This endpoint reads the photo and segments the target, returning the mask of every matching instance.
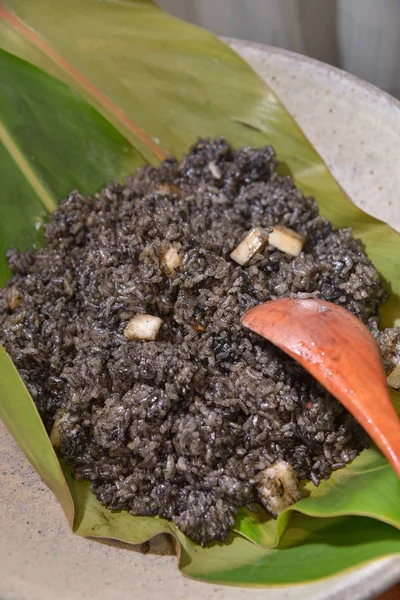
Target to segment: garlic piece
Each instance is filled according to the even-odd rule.
[[[261,227],[257,227],[250,230],[245,237],[233,251],[230,255],[230,258],[242,266],[249,262],[252,257],[263,249],[267,243],[269,238],[267,233]]]
[[[264,507],[272,516],[277,517],[282,511],[302,498],[303,494],[299,487],[298,481],[295,473],[291,465],[282,459],[278,459],[274,464],[266,468],[260,473],[261,479],[257,485],[257,489],[261,503]]]
[[[17,309],[22,303],[24,299],[24,297],[22,293],[14,286],[12,286],[7,290],[6,295],[8,305],[11,311],[13,311]]]
[[[172,246],[167,249],[161,260],[161,264],[165,266],[168,273],[171,278],[175,279],[178,275],[176,270],[182,263],[182,258],[179,254],[176,246]]]
[[[222,174],[219,168],[214,161],[211,161],[208,165],[208,167],[211,173],[215,179],[220,179],[222,178]]]
[[[49,436],[52,445],[55,449],[59,448],[61,444],[61,440],[60,427],[63,422],[67,421],[69,417],[69,413],[62,409],[61,409],[55,419]]]
[[[149,341],[153,341],[155,340],[163,322],[159,317],[147,314],[136,314],[127,324],[124,330],[124,336],[129,341],[138,340]]]
[[[300,255],[307,240],[304,237],[293,230],[276,224],[272,229],[271,233],[269,235],[268,243],[272,246],[285,253],[296,257]]]
[[[164,183],[160,185],[159,185],[155,191],[155,193],[162,196],[173,195],[178,195],[179,197],[183,197],[183,191],[177,186],[173,184],[170,184]]]
[[[387,378],[387,382],[389,386],[395,389],[400,389],[400,364],[398,364],[390,373]]]

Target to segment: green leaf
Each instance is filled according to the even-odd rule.
[[[37,241],[37,231],[46,217],[72,189],[78,189],[85,194],[93,193],[110,180],[117,179],[134,171],[145,160],[104,117],[67,86],[35,67],[0,49],[0,176],[2,183],[2,196],[0,207],[0,285],[5,283],[9,274],[4,255],[8,248],[15,247],[24,250]]]
[[[46,431],[35,406],[28,392],[11,360],[8,356],[3,347],[0,346],[0,417],[29,460],[55,495],[61,504],[71,526],[73,525],[74,507],[60,464],[48,438]]]
[[[227,544],[215,544],[211,547],[203,548],[195,545],[180,534],[178,538],[181,546],[180,568],[185,575],[212,583],[227,583],[233,585],[249,585],[253,586],[294,584],[321,579],[389,555],[400,555],[400,534],[394,528],[374,520],[360,517],[349,517],[325,519],[311,519],[302,515],[294,515],[277,549],[264,549],[239,536],[231,535]]]
[[[323,214],[340,227],[351,226],[392,288],[392,298],[381,313],[386,325],[400,317],[400,235],[362,212],[349,201],[307,139],[273,93],[241,58],[211,34],[172,18],[147,0],[4,0],[0,9],[0,43],[6,52],[0,52],[0,140],[0,165],[4,193],[0,205],[1,255],[10,245],[25,248],[38,240],[36,231],[48,213],[73,187],[92,194],[109,179],[117,179],[133,171],[144,159],[156,165],[167,152],[181,156],[198,136],[224,136],[236,146],[273,144],[279,159],[289,170],[304,193],[314,195]],[[72,523],[72,502],[74,506],[73,529],[78,535],[118,539],[137,544],[161,532],[174,534],[181,547],[180,568],[187,575],[211,581],[257,585],[292,583],[325,577],[379,557],[400,552],[400,486],[389,465],[377,451],[372,448],[318,487],[306,484],[310,495],[273,521],[260,509],[254,514],[243,508],[228,543],[201,548],[184,537],[173,524],[158,518],[141,518],[107,510],[97,502],[86,482],[76,482],[63,464],[61,469],[30,396],[3,350],[0,354],[0,415],[30,460],[57,496]],[[0,256],[0,277],[6,274],[5,260]]]
[[[68,486],[76,508],[73,526],[73,532],[84,537],[113,539],[129,543],[140,544],[161,533],[174,533],[176,529],[172,523],[158,517],[135,517],[124,511],[112,511],[101,505],[90,490],[89,483],[78,481],[74,479],[69,468],[61,461]]]
[[[240,510],[235,523],[234,531],[254,543],[265,548],[273,548],[277,546],[291,518],[291,511],[286,511],[280,515],[279,519],[276,520],[270,517],[266,511],[259,504],[250,510],[245,507]]]

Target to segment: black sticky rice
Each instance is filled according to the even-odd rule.
[[[125,509],[136,515],[160,515],[175,522],[183,532],[201,544],[225,539],[239,507],[258,501],[254,483],[257,473],[280,457],[289,462],[300,479],[309,478],[316,484],[353,459],[370,442],[355,420],[300,367],[272,345],[242,328],[239,320],[247,308],[276,297],[320,297],[345,306],[369,326],[380,343],[388,370],[398,356],[393,348],[400,347],[398,330],[377,331],[378,309],[387,296],[378,273],[348,229],[338,230],[319,214],[313,198],[304,198],[289,177],[278,175],[273,148],[233,150],[225,140],[200,140],[181,163],[169,158],[160,168],[142,167],[122,185],[113,182],[93,199],[73,191],[55,212],[46,230],[46,247],[35,252],[8,251],[9,264],[14,274],[7,289],[0,291],[0,339],[19,370],[50,432],[56,416],[65,415],[60,427],[61,449],[78,478],[88,479],[97,498],[111,509]],[[257,225],[266,229],[276,224],[288,226],[308,238],[303,253],[296,259],[269,246],[242,268],[228,257],[246,232]],[[164,322],[156,342],[127,341],[123,334],[126,323],[137,312],[160,316]],[[177,278],[171,279],[159,263],[170,243],[180,243],[184,259]]]

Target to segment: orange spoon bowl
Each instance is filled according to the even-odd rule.
[[[296,299],[282,298],[259,305],[246,312],[242,319],[242,323],[245,327],[267,339],[297,361],[336,398],[341,402],[350,413],[354,416],[387,458],[400,479],[400,421],[391,402],[379,348],[366,326],[348,310],[327,301],[316,299]]]

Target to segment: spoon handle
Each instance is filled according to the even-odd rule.
[[[267,339],[280,348],[296,360],[335,397],[339,400],[357,420],[391,463],[396,473],[400,478],[400,421],[395,411],[389,395],[382,360],[378,346],[365,325],[348,310],[326,301],[314,299],[290,299],[286,298],[271,301],[257,306],[246,313],[242,320],[244,326]]]

